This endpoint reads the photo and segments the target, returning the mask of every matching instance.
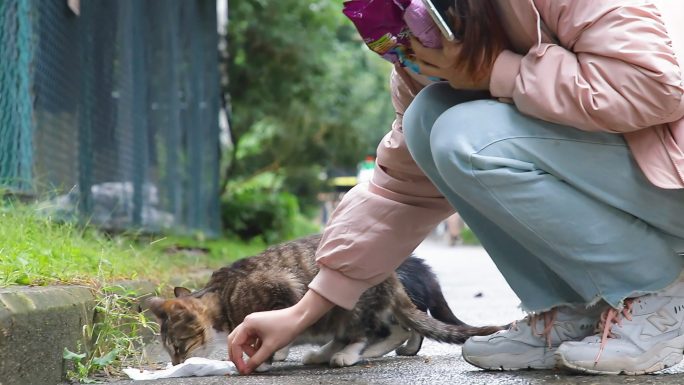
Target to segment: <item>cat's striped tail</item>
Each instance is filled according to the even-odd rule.
[[[402,288],[397,291],[393,310],[396,318],[402,326],[407,327],[418,332],[425,337],[440,342],[454,344],[463,344],[470,336],[478,336],[489,335],[503,329],[498,326],[475,327],[466,325],[455,325],[447,324],[429,316],[428,314],[417,309],[408,296]]]

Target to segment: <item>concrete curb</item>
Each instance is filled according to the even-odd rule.
[[[96,299],[94,291],[87,287],[69,286],[48,286],[44,287],[15,287],[0,289],[0,385],[44,385],[63,383],[68,368],[61,355],[65,347],[72,351],[76,350],[78,342],[83,340],[83,329],[85,325],[92,325],[94,321]],[[156,294],[159,286],[151,281],[126,281],[111,283],[135,292],[137,297],[141,298],[137,311],[146,311],[145,298]],[[185,277],[177,277],[168,281],[168,286],[185,286],[192,289],[200,288],[209,280],[211,270],[193,272]],[[172,295],[170,290],[162,290],[165,296]]]
[[[94,312],[95,298],[90,289],[79,287],[52,287],[30,288],[20,287],[0,290],[0,327],[2,332],[0,336],[0,385],[19,384],[54,384],[62,379],[66,370],[62,358],[62,348],[75,349],[78,341],[83,339],[82,334],[83,325],[92,322]]]

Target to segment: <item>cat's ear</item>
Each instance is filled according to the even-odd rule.
[[[163,319],[167,317],[167,315],[163,307],[165,300],[159,297],[151,297],[146,301],[149,308],[158,319]]]
[[[182,296],[188,295],[192,293],[191,292],[189,289],[182,287],[175,287],[174,290],[175,297],[178,298]]]
[[[176,299],[171,299],[166,302],[164,306],[164,311],[167,316],[177,315],[178,314],[185,313],[187,309],[186,305],[183,301]]]

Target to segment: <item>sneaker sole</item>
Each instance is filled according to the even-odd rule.
[[[462,352],[462,356],[465,361],[474,366],[485,370],[496,371],[509,371],[532,370],[552,370],[556,367],[554,351],[545,349],[544,356],[540,358],[538,352],[532,351],[518,355],[512,355],[509,353],[501,353],[484,356],[469,356],[466,352]],[[509,362],[511,357],[515,357],[517,362],[522,359],[523,363],[513,364]]]
[[[628,358],[617,361],[613,360],[616,369],[591,369],[568,362],[562,353],[558,351],[555,354],[556,363],[557,367],[581,374],[610,375],[621,375],[619,374],[634,376],[652,373],[667,369],[681,362],[684,357],[682,351],[684,347],[684,336],[680,336],[672,340],[659,343],[641,355],[635,358]],[[621,369],[626,366],[639,367],[646,367],[645,369],[635,370]],[[602,364],[611,366],[607,361]],[[595,364],[591,361],[587,366]],[[658,355],[653,352],[658,350]]]

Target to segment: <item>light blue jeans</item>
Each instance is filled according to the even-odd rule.
[[[560,305],[590,305],[602,299],[616,308],[623,299],[663,290],[678,277],[684,267],[684,258],[677,253],[684,250],[684,190],[665,190],[652,185],[637,165],[622,135],[585,131],[524,116],[514,106],[489,100],[482,93],[454,90],[447,84],[435,84],[421,91],[404,115],[403,128],[409,150],[419,166],[460,214],[478,238],[521,301],[524,310],[538,312]]]

